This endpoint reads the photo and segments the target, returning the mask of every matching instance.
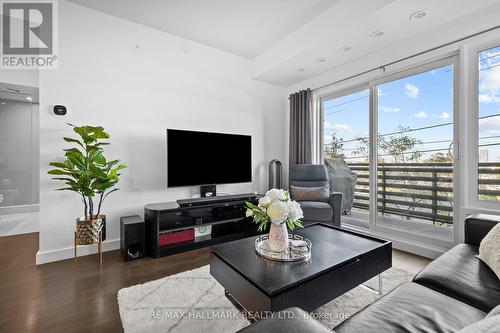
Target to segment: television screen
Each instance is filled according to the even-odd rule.
[[[251,136],[230,134],[202,132],[171,129],[167,129],[167,165],[168,187],[234,183],[252,182],[251,146]]]

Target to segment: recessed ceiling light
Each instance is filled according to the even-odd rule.
[[[385,33],[381,30],[375,30],[377,31],[373,31],[370,35],[371,38],[381,38],[384,34]]]
[[[423,20],[424,19],[428,16],[429,12],[427,9],[424,9],[417,11],[410,15],[409,20],[414,22]]]
[[[322,63],[326,62],[326,59],[322,57],[319,57],[315,59],[315,62],[318,63]]]
[[[299,73],[300,72],[304,72],[304,68],[298,68]]]
[[[191,48],[187,45],[183,45],[182,47],[182,51],[185,53],[189,53],[191,52]]]
[[[3,102],[0,104],[5,105],[6,105],[6,102]]]
[[[32,97],[31,96],[27,96],[26,99],[27,100],[31,101],[32,99]]]
[[[339,51],[344,52],[348,52],[352,50],[352,47],[347,45],[342,46],[339,50]]]

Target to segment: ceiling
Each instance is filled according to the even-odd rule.
[[[68,0],[88,7],[173,34],[250,59],[254,68],[254,78],[282,86],[289,86],[352,61],[390,47],[397,43],[426,33],[432,41],[434,32],[445,29],[452,30],[463,22],[474,28],[484,24],[480,15],[470,16],[475,13],[491,9],[500,15],[500,0],[291,0],[150,0],[146,2],[134,0]],[[417,21],[409,20],[412,14],[423,9],[428,10],[425,18]],[[380,31],[384,34],[378,38],[369,35]],[[471,24],[471,16],[477,25]]]
[[[413,54],[450,41],[455,39],[439,39],[443,32],[459,32],[458,38],[482,30],[487,21],[484,13],[496,13],[489,27],[499,25],[500,0],[342,0],[299,29],[293,32],[254,59],[254,78],[286,87],[365,57],[375,57],[376,53],[392,47],[396,44],[422,35]],[[409,20],[412,14],[423,9],[427,10],[426,18],[419,20]],[[383,36],[379,38],[371,37],[372,32],[383,31]],[[351,47],[349,52],[342,51],[345,46]],[[318,62],[317,58],[324,58],[325,62]],[[303,46],[297,47],[299,41],[303,41]],[[378,62],[377,67],[384,64]]]
[[[251,59],[258,55],[278,41],[306,23],[340,0],[149,0],[145,1],[129,0],[69,0],[69,1],[112,15],[127,19],[131,21],[152,27],[238,55]]]

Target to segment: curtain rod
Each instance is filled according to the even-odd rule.
[[[463,41],[480,35],[486,33],[493,31],[500,28],[500,24],[496,26],[476,33],[474,33],[469,35],[446,43],[406,57],[388,63],[384,65],[373,68],[350,76],[312,89],[314,91],[331,86],[332,85],[340,83],[372,72],[378,70],[386,70],[384,68],[407,60],[430,52],[458,43]]]

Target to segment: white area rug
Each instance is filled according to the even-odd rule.
[[[119,309],[123,327],[126,333],[141,332],[180,332],[184,333],[199,332],[207,332],[229,333],[236,332],[250,323],[225,296],[223,287],[209,275],[209,265],[197,269],[177,274],[161,279],[119,290],[118,295]],[[341,322],[377,299],[381,296],[361,285],[314,311],[314,316],[328,327],[333,328]],[[392,268],[383,273],[384,292],[388,292],[401,283],[412,279],[413,274],[398,268]],[[374,278],[366,283],[374,288],[378,287],[378,279]]]

